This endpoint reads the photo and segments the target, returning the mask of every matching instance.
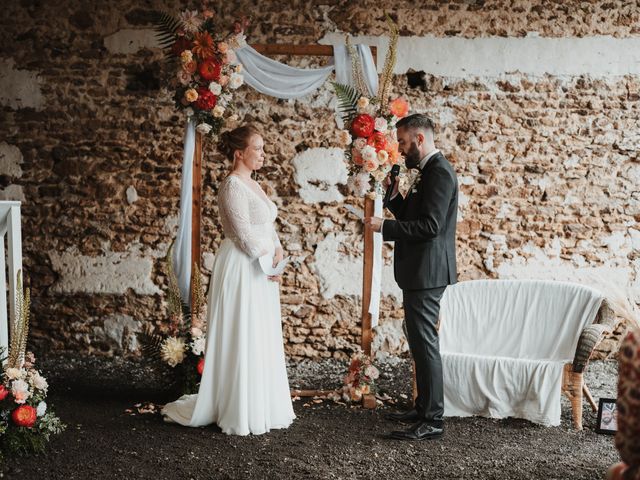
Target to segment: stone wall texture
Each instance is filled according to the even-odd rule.
[[[349,34],[380,47],[383,54],[387,39],[386,12],[401,25],[400,71],[394,77],[393,94],[407,96],[414,111],[430,113],[439,125],[436,141],[455,167],[461,183],[458,255],[460,278],[548,278],[586,282],[640,303],[640,75],[635,47],[640,37],[640,9],[635,1],[472,0],[409,2],[388,1],[298,1],[212,2],[222,26],[243,14],[251,16],[248,43],[330,43]],[[166,280],[163,260],[177,227],[184,118],[174,108],[162,76],[162,56],[153,39],[148,12],[159,8],[174,13],[199,3],[115,0],[107,2],[15,0],[2,7],[0,38],[0,198],[21,200],[25,268],[32,290],[32,342],[35,349],[71,350],[104,355],[139,355],[135,334],[146,324],[166,326]],[[348,194],[337,145],[333,95],[328,83],[309,98],[288,101],[269,98],[243,86],[237,95],[240,113],[264,130],[268,160],[258,179],[280,208],[279,231],[295,265],[286,272],[282,288],[283,326],[287,353],[293,358],[341,357],[360,339],[361,227],[346,214],[342,204],[360,202]],[[206,273],[222,237],[216,204],[217,186],[230,167],[210,144],[204,154],[204,194],[203,245]],[[380,327],[374,344],[377,350],[396,355],[408,349],[401,332],[400,293],[392,280],[390,244],[386,246]],[[314,68],[328,61],[322,58],[277,57],[294,66]],[[615,349],[615,337],[603,346],[602,356]],[[565,56],[547,58],[550,44]],[[412,67],[425,73],[406,75]],[[451,64],[434,60],[437,53]]]

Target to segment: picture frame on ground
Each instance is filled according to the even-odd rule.
[[[597,433],[614,435],[617,430],[617,413],[616,398],[599,398],[599,404],[596,425],[596,431]]]

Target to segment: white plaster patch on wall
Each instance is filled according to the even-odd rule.
[[[563,166],[568,169],[573,168],[579,165],[580,161],[580,157],[577,155],[572,155],[563,162]]]
[[[10,185],[0,191],[0,200],[13,201],[19,201],[24,202],[26,199],[24,194],[23,187],[19,185]]]
[[[376,327],[372,347],[372,351],[376,352],[376,356],[380,352],[384,352],[381,358],[376,359],[381,360],[386,359],[386,355],[399,355],[409,350],[405,335],[402,328],[403,320],[386,320]]]
[[[137,191],[134,186],[130,185],[127,189],[126,192],[127,203],[132,204],[136,202],[139,198]]]
[[[458,210],[457,221],[459,222],[463,220],[464,218],[464,211],[467,206],[468,206],[469,202],[469,197],[461,190],[459,190],[458,195]]]
[[[628,238],[624,231],[617,231],[602,239],[603,244],[607,246],[611,252],[618,255],[627,253],[630,249],[630,243]]]
[[[10,58],[0,59],[0,105],[7,106],[13,109],[28,108],[33,108],[36,110],[42,110],[45,100],[41,90],[41,80],[37,72],[27,70],[23,70],[16,68],[15,61]]]
[[[314,269],[320,281],[321,294],[325,298],[332,298],[338,295],[347,295],[362,296],[362,257],[347,256],[338,253],[342,243],[353,243],[353,237],[345,234],[332,232],[319,242],[314,255],[315,259]],[[394,279],[392,265],[384,265],[382,272],[381,289],[382,295],[391,295],[399,302],[402,298],[402,294]]]
[[[0,175],[4,175],[12,177],[21,177],[23,173],[21,166],[23,162],[23,158],[22,154],[18,148],[3,141],[0,145]]]
[[[531,185],[538,186],[543,193],[549,185],[552,185],[552,180],[547,176],[543,176],[545,177],[535,178],[531,178],[529,182]]]
[[[175,234],[177,231],[179,218],[178,214],[173,214],[175,215],[168,215],[165,220],[164,231],[171,234]]]
[[[104,341],[110,344],[120,351],[127,352],[125,351],[133,352],[138,349],[138,345],[136,333],[141,331],[142,326],[140,322],[128,315],[112,315],[104,319],[103,327],[94,327],[93,334],[94,340]]]
[[[630,264],[626,256],[631,247],[627,236],[622,244],[619,235],[615,234],[604,240],[607,244],[620,248],[620,250],[599,249],[598,254],[605,262],[603,266],[589,263],[582,255],[574,254],[569,261],[561,258],[561,243],[559,238],[555,238],[549,246],[541,248],[529,243],[522,248],[522,255],[512,251],[512,258],[502,260],[495,270],[499,278],[526,278],[576,282],[592,286],[602,291],[606,295],[617,296],[621,293],[633,302],[640,303],[640,262]],[[578,248],[598,249],[587,242],[582,242]],[[495,257],[495,247],[486,260],[493,264]]]
[[[160,48],[154,31],[150,29],[122,29],[104,38],[104,45],[111,53],[120,54],[129,54],[134,53],[143,48]]]
[[[515,212],[515,210],[513,206],[507,202],[503,202],[505,203],[502,203],[498,212],[496,215],[497,220],[498,219],[503,219]]]
[[[209,252],[203,252],[202,256],[203,260],[202,266],[204,271],[208,272],[212,272],[215,260],[215,256],[213,253]]]
[[[54,292],[65,293],[125,294],[129,288],[139,295],[151,295],[163,293],[152,281],[151,276],[154,263],[154,257],[143,256],[140,244],[133,244],[126,252],[113,252],[106,250],[104,256],[94,257],[81,255],[76,246],[61,253],[50,251],[49,255],[53,269],[60,277],[53,287]]]
[[[460,78],[477,77],[493,78],[516,71],[529,76],[542,76],[546,74],[557,76],[570,76],[587,75],[601,78],[640,74],[640,37],[616,38],[607,36],[548,38],[535,36],[519,37],[483,37],[473,38],[424,36],[426,37],[400,37],[398,42],[397,57],[394,73],[401,74],[411,69],[442,77]],[[378,69],[382,68],[389,42],[388,37],[360,36],[352,38],[352,42],[378,46]],[[319,43],[330,44],[344,44],[345,34],[333,31],[323,37]]]
[[[636,251],[640,252],[640,231],[632,228],[631,227],[628,231],[630,236],[631,244],[631,248],[635,251]]]
[[[305,203],[313,204],[323,202],[327,203],[336,202],[342,202],[344,198],[337,188],[337,184],[347,184],[347,170],[342,149],[336,148],[311,148],[295,156],[293,162],[295,170],[295,180],[300,187],[299,195]]]

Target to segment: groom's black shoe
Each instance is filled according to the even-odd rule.
[[[419,416],[418,412],[414,409],[405,412],[401,412],[389,413],[385,415],[385,418],[389,420],[401,423],[406,423],[408,424],[417,422],[419,420]]]
[[[389,438],[400,440],[419,440],[438,439],[442,437],[444,433],[444,429],[441,423],[439,426],[423,421],[417,423],[407,430],[399,431],[392,431]]]

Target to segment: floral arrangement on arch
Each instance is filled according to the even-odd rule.
[[[370,98],[362,73],[362,67],[356,54],[349,42],[347,44],[351,54],[353,75],[356,86],[333,83],[345,129],[339,132],[338,141],[345,150],[345,157],[349,163],[349,188],[356,196],[363,196],[372,190],[379,194],[384,193],[383,181],[393,166],[399,163],[401,159],[395,125],[398,120],[408,114],[409,104],[404,98],[397,98],[388,102],[391,85],[391,79],[395,63],[398,33],[397,26],[389,19],[392,32],[390,45],[381,78],[378,96]]]
[[[167,307],[169,320],[168,328],[164,331],[157,332],[151,327],[147,326],[138,336],[142,347],[142,351],[145,355],[159,360],[170,367],[174,368],[179,366],[183,367],[182,373],[183,391],[187,393],[195,393],[204,368],[204,355],[206,343],[206,300],[200,271],[196,264],[192,267],[193,279],[192,288],[196,293],[190,312],[185,306],[180,294],[177,278],[173,269],[172,258],[173,245],[165,258],[168,280]]]
[[[157,12],[154,17],[158,41],[170,60],[170,65],[176,73],[170,84],[177,107],[185,111],[186,115],[195,121],[197,130],[204,135],[216,136],[221,130],[227,120],[232,121],[238,120],[233,103],[233,92],[243,84],[242,65],[238,63],[234,50],[246,44],[243,32],[247,25],[246,19],[235,22],[232,29],[226,32],[215,25],[215,13],[206,9],[201,12],[188,10],[183,12],[176,18],[166,13]]]
[[[2,369],[0,380],[0,462],[5,455],[17,455],[43,452],[52,435],[61,433],[65,427],[46,402],[48,387],[47,381],[35,367],[35,356],[30,352],[26,352],[29,323],[30,294],[28,288],[24,294],[22,290],[21,272],[19,272],[16,312],[16,318],[13,323],[11,334],[11,341],[6,364]]]
[[[358,402],[362,400],[363,395],[376,394],[376,386],[375,382],[379,377],[379,371],[373,364],[371,358],[359,350],[351,358],[350,364],[347,375],[343,378],[342,397],[345,402]]]

